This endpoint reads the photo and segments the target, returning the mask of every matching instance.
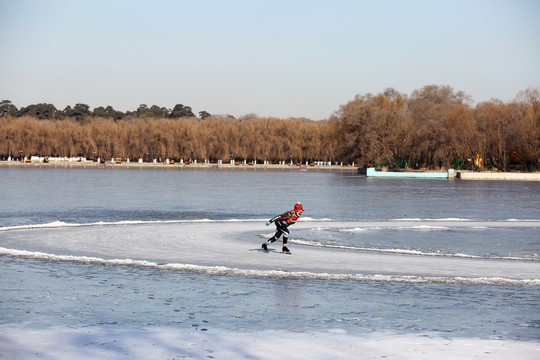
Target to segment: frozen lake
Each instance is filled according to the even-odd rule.
[[[337,358],[346,358],[360,348],[382,357],[386,351],[398,358],[412,357],[411,346],[370,346],[371,342],[415,344],[433,358],[469,353],[471,345],[494,358],[516,357],[538,358],[540,343],[540,265],[538,254],[540,247],[540,184],[532,182],[467,182],[456,180],[372,179],[345,173],[277,171],[58,169],[0,169],[0,185],[9,192],[0,201],[0,260],[3,271],[1,285],[0,347],[18,356],[29,343],[43,342],[35,349],[68,354],[79,346],[117,336],[118,341],[139,346],[137,356],[149,355],[140,338],[154,336],[162,354],[208,358],[210,347],[214,358],[247,357],[266,359],[284,357],[282,352],[261,353],[256,340],[277,339],[292,348],[286,355],[327,354],[314,344],[335,344]],[[300,221],[290,228],[292,255],[279,254],[279,241],[267,255],[260,250],[260,245],[273,234],[274,228],[264,226],[268,219],[291,208],[300,200],[306,210]],[[124,346],[91,346],[109,356],[121,356]],[[216,345],[232,334],[246,341],[224,347]],[[191,336],[214,346],[194,346],[188,352]],[[171,350],[167,347],[173,337],[183,345]],[[57,335],[70,340],[62,347],[57,342]],[[76,336],[87,332],[93,336]]]

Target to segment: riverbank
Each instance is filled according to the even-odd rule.
[[[105,163],[101,163],[90,161],[51,161],[47,163],[39,161],[0,161],[0,167],[56,168],[54,167],[73,168],[117,168],[158,169],[227,169],[232,170],[236,169],[269,170],[314,171],[333,171],[358,173],[358,167],[351,165],[309,165],[281,164],[257,164],[241,163],[237,164],[223,163],[219,164],[215,163],[192,163],[154,162],[116,162],[108,161]],[[465,170],[455,170],[455,179],[462,180],[488,180],[511,181],[540,181],[540,172],[527,173],[523,172],[504,172],[482,171],[476,172]]]
[[[373,168],[359,168],[358,173],[369,177],[380,178],[400,178],[447,179],[472,180],[489,180],[512,181],[540,181],[540,172],[532,172],[528,173],[524,172],[508,172],[486,171],[480,171],[476,172],[467,170],[456,170],[452,169],[444,170],[397,170],[383,171]]]
[[[533,173],[513,172],[496,172],[484,171],[480,172],[464,171],[456,171],[456,178],[462,180],[492,180],[515,181],[540,181],[540,173],[538,172]]]
[[[108,161],[104,163],[100,163],[91,161],[51,161],[47,163],[39,161],[28,161],[24,162],[18,161],[0,161],[0,167],[30,167],[49,168],[62,167],[69,168],[73,167],[90,168],[128,168],[151,169],[250,169],[285,170],[306,171],[310,170],[339,171],[357,173],[357,167],[352,165],[297,165],[288,163],[280,164],[251,164],[242,162],[238,164],[222,163],[196,163],[152,162],[125,162],[127,161],[116,162]]]

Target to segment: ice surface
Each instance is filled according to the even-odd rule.
[[[115,222],[82,225],[57,222],[40,226],[2,229],[0,254],[21,257],[89,264],[101,264],[187,271],[198,273],[248,277],[265,277],[418,283],[442,283],[540,286],[540,262],[434,256],[387,252],[383,253],[309,245],[302,245],[302,241],[292,241],[293,256],[279,254],[280,243],[274,243],[269,254],[261,251],[260,244],[273,234],[273,228],[265,226],[258,221],[240,221],[232,219],[227,221]],[[342,327],[326,328],[322,331],[293,332],[284,330],[245,332],[208,326],[202,331],[191,331],[185,328],[101,328],[95,326],[71,329],[53,326],[48,330],[40,328],[31,331],[7,327],[0,334],[0,356],[7,359],[31,359],[35,358],[58,359],[96,359],[128,357],[134,359],[163,359],[167,358],[218,359],[250,358],[255,359],[349,359],[380,358],[403,359],[449,359],[478,357],[488,359],[538,359],[540,355],[540,342],[491,338],[441,337],[441,333],[413,332],[409,334],[375,331],[362,335],[351,335]],[[296,223],[293,233],[304,230],[325,231],[332,229],[344,230],[415,227],[414,221],[356,222],[337,222],[313,219]],[[426,221],[419,220],[423,228],[436,229],[444,226],[469,228],[480,226],[491,228],[531,228],[531,222],[504,221],[500,222]]]
[[[294,235],[292,241],[293,256],[284,256],[278,253],[282,243],[274,243],[269,254],[261,252],[260,244],[273,233],[273,228],[265,227],[256,221],[207,221],[205,222],[142,223],[117,223],[112,226],[99,225],[59,227],[2,231],[0,254],[59,260],[145,266],[242,276],[270,276],[304,278],[420,282],[458,282],[484,284],[540,285],[540,262],[477,259],[465,256],[444,257],[436,256],[417,256],[425,253],[412,251],[407,252],[388,249],[383,253],[377,253],[338,248],[294,245]],[[344,228],[353,229],[362,228],[410,226],[411,222],[332,222],[311,220],[296,223],[295,229]],[[532,226],[527,222],[451,222],[451,227],[488,225],[492,227],[509,227]],[[448,226],[449,221],[432,221],[421,225],[432,227]]]
[[[475,358],[505,360],[537,360],[540,356],[540,342],[524,342],[509,340],[449,339],[433,336],[398,335],[390,333],[373,333],[362,338],[349,336],[331,331],[323,333],[294,333],[282,331],[257,332],[253,333],[220,332],[191,332],[173,329],[131,330],[119,331],[93,328],[89,330],[64,331],[60,330],[0,333],[0,357],[8,359],[31,359],[82,360],[127,358],[132,359],[256,359],[260,360],[305,359],[406,359],[458,359]]]
[[[3,169],[0,181],[6,190],[0,201],[0,284],[0,359],[102,359],[106,358],[163,359],[185,358],[206,359],[363,359],[367,358],[412,359],[539,359],[538,265],[540,217],[538,184],[507,182],[427,182],[419,180],[386,181],[318,172],[119,170],[29,169]],[[287,209],[298,200],[303,202],[306,212],[291,230],[292,257],[278,254],[282,243],[274,243],[270,254],[261,253],[260,244],[271,236],[275,229],[264,225],[267,219]]]

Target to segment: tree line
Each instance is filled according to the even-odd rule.
[[[58,109],[52,104],[45,103],[33,104],[19,109],[9,100],[3,100],[0,104],[0,116],[4,116],[8,115],[15,117],[31,116],[41,120],[50,119],[61,119],[72,118],[77,120],[81,120],[88,117],[95,117],[110,118],[116,120],[145,117],[171,118],[192,117],[196,116],[193,112],[191,107],[181,104],[177,104],[171,109],[154,105],[149,108],[146,104],[142,104],[134,111],[121,112],[116,110],[111,106],[104,107],[100,106],[91,110],[89,105],[80,103],[75,104],[74,107],[68,106],[62,110]],[[203,119],[212,115],[206,111],[202,111],[198,114]]]
[[[240,159],[275,162],[284,161],[302,162],[313,161],[356,163],[360,166],[369,166],[395,168],[467,168],[475,170],[485,168],[506,171],[514,169],[533,171],[540,169],[540,90],[534,87],[520,92],[514,100],[508,103],[492,100],[473,105],[469,96],[448,86],[429,85],[412,92],[409,96],[390,88],[381,93],[360,95],[342,106],[327,120],[260,118],[253,115],[236,119],[230,116],[215,116],[205,113],[196,118],[188,106],[179,105],[172,110],[142,105],[129,116],[115,117],[112,108],[97,108],[92,111],[86,106],[76,106],[77,115],[64,111],[62,116],[38,114],[18,111],[9,101],[3,101],[0,110],[10,107],[0,119],[0,156],[4,158],[20,155],[59,156],[83,156],[89,158],[117,158],[149,161],[157,159],[228,161],[232,159]]]
[[[332,152],[335,148],[334,137],[330,136],[332,125],[329,121],[316,122],[299,119],[254,118],[243,120],[232,119],[227,117],[211,117],[204,120],[186,117],[175,119],[149,118],[145,117],[129,121],[113,121],[109,118],[100,118],[89,117],[81,121],[68,118],[64,120],[41,120],[28,116],[14,118],[10,117],[0,118],[0,153],[3,158],[20,154],[27,157],[31,155],[70,157],[83,156],[89,158],[116,158],[148,161],[169,159],[189,161],[219,160],[226,161],[233,159],[277,162],[286,160],[295,162],[307,159],[336,159]]]
[[[474,170],[481,168],[495,169],[505,171],[515,168],[531,171],[539,169],[540,153],[540,89],[530,88],[519,93],[513,102],[506,103],[496,100],[480,103],[473,107],[469,96],[461,91],[455,92],[450,86],[437,86],[431,85],[412,92],[410,97],[389,88],[381,94],[357,96],[354,100],[342,106],[335,116],[338,134],[342,140],[340,155],[344,160],[354,160],[365,166],[386,166],[390,168],[470,168]]]

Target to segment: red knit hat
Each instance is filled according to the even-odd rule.
[[[295,204],[294,211],[299,212],[297,211],[301,211],[303,212],[304,210],[302,204],[299,202],[298,202]]]

